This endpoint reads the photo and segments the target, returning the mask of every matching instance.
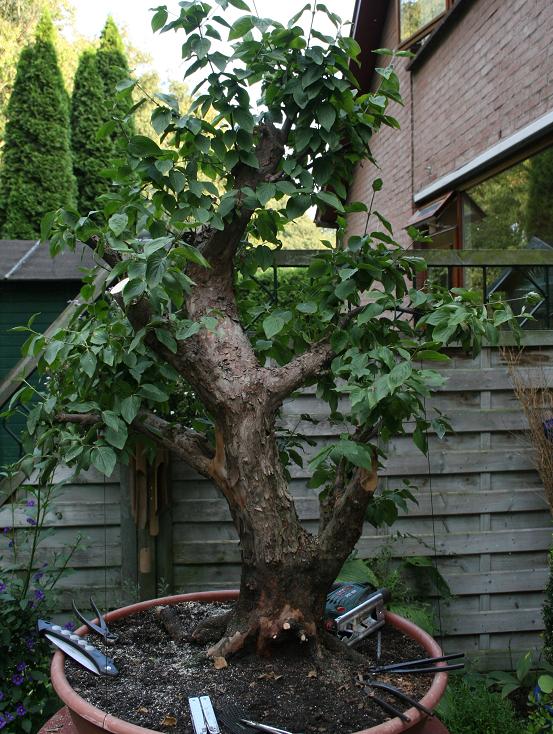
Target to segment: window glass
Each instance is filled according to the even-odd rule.
[[[404,41],[412,36],[446,10],[447,0],[399,0],[400,4],[400,42]]]
[[[463,198],[463,218],[462,227],[464,248],[497,250],[516,249],[542,250],[553,248],[553,146],[467,190]],[[553,273],[553,268],[537,267],[516,269],[488,268],[486,290],[488,295],[496,293],[512,299],[521,299],[530,289],[549,298]],[[472,287],[481,286],[482,272],[466,273],[465,285]],[[545,303],[538,311],[536,326],[543,325]],[[548,323],[553,315],[548,313],[547,317]]]
[[[536,239],[553,248],[553,146],[467,190],[463,208],[463,247],[474,249],[521,249],[537,244]]]

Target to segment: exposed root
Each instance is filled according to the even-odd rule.
[[[159,606],[155,608],[155,612],[158,618],[170,636],[176,643],[180,643],[186,639],[186,634],[183,628],[177,613],[173,606]]]
[[[286,605],[280,612],[279,616],[270,616],[262,615],[256,609],[243,617],[232,618],[232,612],[227,616],[227,620],[217,619],[222,622],[229,621],[226,631],[218,642],[209,649],[207,653],[210,658],[227,657],[238,652],[250,641],[254,644],[258,655],[270,655],[272,648],[275,644],[295,639],[301,644],[311,642],[316,639],[317,630],[314,622],[306,622],[301,611]],[[211,627],[210,632],[216,631]]]
[[[241,650],[250,634],[237,631],[230,636],[226,636],[219,640],[217,644],[208,649],[207,653],[210,658],[224,658]]]
[[[204,644],[214,642],[220,639],[225,632],[231,616],[231,611],[219,615],[207,618],[198,624],[190,636],[191,641],[198,644]]]

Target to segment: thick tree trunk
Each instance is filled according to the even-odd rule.
[[[254,644],[259,654],[267,653],[274,642],[293,636],[301,642],[316,642],[322,618],[326,593],[344,559],[335,557],[324,560],[318,541],[301,526],[280,463],[274,428],[274,417],[268,413],[260,396],[253,395],[248,399],[239,402],[236,410],[226,411],[224,425],[219,427],[219,459],[225,468],[221,473],[219,485],[227,498],[232,516],[240,538],[242,571],[239,600],[220,640],[209,650],[212,657],[223,656],[236,652],[248,643]]]
[[[347,529],[337,526],[330,537],[322,540],[313,536],[301,526],[282,468],[276,438],[275,417],[284,396],[303,380],[308,367],[299,361],[289,375],[273,370],[261,366],[239,321],[233,289],[231,263],[223,257],[215,257],[210,270],[193,267],[190,274],[197,284],[187,299],[187,314],[192,320],[216,314],[219,322],[214,333],[203,331],[180,347],[172,362],[195,389],[215,421],[216,449],[205,473],[213,479],[226,497],[240,540],[242,572],[239,600],[230,617],[225,619],[220,638],[209,652],[214,657],[227,656],[252,643],[260,654],[267,653],[274,642],[292,636],[301,642],[316,644],[322,621],[326,593],[360,534],[364,513],[365,491],[353,499],[352,507],[358,508],[353,523],[346,517]],[[315,350],[316,363],[322,366],[330,353],[327,348]],[[343,535],[347,542],[336,543],[334,535]],[[347,505],[348,495],[341,499]]]

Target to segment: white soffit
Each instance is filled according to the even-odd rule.
[[[552,110],[515,133],[505,138],[482,153],[463,166],[448,174],[438,179],[428,186],[414,194],[414,202],[417,204],[445,189],[455,188],[458,184],[467,179],[483,168],[490,167],[521,147],[545,133],[549,128],[553,128],[553,110]]]

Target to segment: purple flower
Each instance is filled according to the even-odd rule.
[[[7,722],[5,718],[1,715],[0,716],[0,729],[2,729],[6,726]]]
[[[40,580],[44,575],[44,573],[42,572],[37,572],[38,573],[34,574],[33,579],[35,582],[41,581]]]
[[[0,593],[1,593],[6,590],[7,586],[4,582],[0,582]]]
[[[4,527],[2,532],[3,532],[4,535],[6,535],[10,532],[11,528],[9,527]]]
[[[22,661],[17,664],[16,669],[19,672],[23,672],[26,668],[27,666],[25,662],[23,661]]]
[[[21,686],[24,681],[24,677],[20,674],[17,673],[12,676],[12,683],[16,686]]]
[[[25,641],[28,649],[31,650],[34,648],[35,644],[35,640],[32,638],[27,638]]]
[[[37,525],[37,521],[33,518],[32,517],[28,517],[27,516],[26,521],[29,525],[35,526]]]
[[[14,544],[13,540],[10,540],[7,547],[12,548]]]
[[[45,596],[44,590],[40,589],[35,589],[34,592],[34,596],[36,600],[40,602],[40,601],[44,600]]]
[[[16,714],[19,716],[23,716],[26,714],[26,710],[23,704],[19,704],[16,709]]]
[[[4,715],[5,715],[6,723],[12,722],[14,719],[14,718],[13,714],[9,712],[5,712]]]
[[[71,631],[75,629],[75,624],[72,622],[70,621],[63,625],[63,628]]]
[[[28,499],[25,504],[28,507],[34,507],[36,503],[35,504],[35,500],[31,499]]]

